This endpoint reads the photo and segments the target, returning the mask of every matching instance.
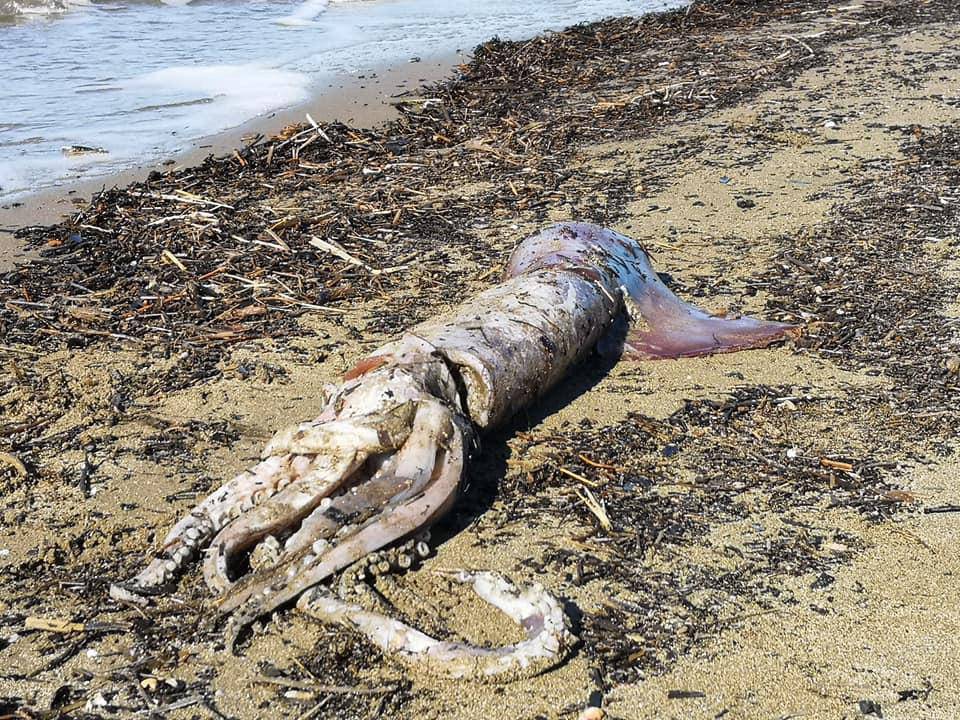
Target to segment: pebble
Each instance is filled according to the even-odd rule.
[[[98,692],[87,701],[85,708],[86,712],[94,712],[99,709],[106,707],[109,703],[102,693]]]
[[[294,690],[289,690],[284,693],[285,698],[297,701],[313,701],[316,697],[314,693],[308,691],[293,689]]]

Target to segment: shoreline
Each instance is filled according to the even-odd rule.
[[[248,120],[232,128],[198,139],[180,153],[138,166],[92,178],[78,179],[53,188],[44,189],[15,200],[0,204],[0,273],[12,269],[15,263],[32,257],[15,235],[18,229],[30,226],[53,225],[70,217],[84,206],[92,196],[104,189],[123,187],[145,180],[150,173],[182,170],[199,164],[210,155],[222,155],[244,147],[246,140],[261,135],[268,137],[280,132],[284,127],[306,123],[307,113],[318,122],[340,122],[360,128],[371,127],[398,117],[396,106],[403,96],[423,86],[444,80],[470,55],[466,51],[425,57],[418,61],[378,66],[360,75],[340,75],[330,79],[325,88],[303,103]]]
[[[78,220],[26,233],[44,257],[0,276],[0,618],[0,714],[72,706],[119,717],[154,712],[186,720],[200,707],[240,720],[264,720],[324,713],[332,717],[479,720],[509,712],[524,720],[569,720],[599,702],[610,720],[819,717],[955,718],[960,712],[960,609],[956,603],[960,323],[960,8],[947,0],[887,2],[710,0],[663,16],[612,19],[520,41],[484,43],[460,73],[430,88],[431,103],[400,105],[390,125],[361,129],[324,122],[106,194]],[[645,244],[657,272],[680,297],[714,314],[735,312],[804,325],[804,332],[789,345],[708,357],[612,365],[591,358],[503,428],[484,434],[457,504],[433,529],[430,554],[418,569],[369,580],[408,622],[430,634],[495,646],[520,639],[518,630],[447,578],[461,568],[498,571],[519,584],[539,583],[566,601],[581,640],[568,661],[541,675],[498,686],[454,680],[403,666],[344,627],[321,625],[288,608],[270,614],[228,654],[222,626],[210,620],[211,593],[194,566],[149,607],[132,609],[109,600],[108,583],[134,575],[169,528],[222,482],[250,465],[277,429],[319,414],[327,386],[405,329],[492,285],[518,240],[550,223],[573,219],[606,225]],[[28,618],[83,626],[71,635],[32,630]]]

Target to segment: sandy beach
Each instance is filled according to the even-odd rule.
[[[360,129],[307,109],[320,124],[293,126],[195,165],[179,161],[127,185],[97,193],[68,220],[48,227],[38,206],[19,208],[15,221],[32,259],[0,277],[0,718],[115,717],[574,719],[591,703],[613,718],[954,718],[960,715],[960,559],[960,465],[955,454],[960,336],[960,9],[947,0],[738,2],[717,0],[665,15],[609,20],[519,42],[489,41],[449,77],[414,92],[389,123]],[[288,608],[264,618],[230,655],[200,572],[187,572],[171,594],[144,608],[116,604],[106,593],[110,582],[133,575],[170,526],[210,490],[252,463],[275,430],[318,414],[324,387],[397,332],[496,282],[515,244],[540,226],[573,218],[605,225],[641,240],[676,294],[712,312],[741,312],[804,325],[801,337],[773,348],[674,361],[610,363],[594,356],[508,426],[484,437],[461,500],[433,530],[432,554],[418,569],[377,582],[399,615],[432,634],[490,644],[518,640],[521,632],[441,572],[463,568],[495,570],[523,583],[538,582],[566,600],[580,642],[567,662],[539,676],[504,684],[453,681],[405,668],[346,628],[321,625]]]

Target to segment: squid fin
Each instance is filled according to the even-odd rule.
[[[680,299],[654,273],[627,287],[623,287],[626,313],[612,329],[599,348],[601,354],[608,355],[619,345],[619,358],[639,360],[691,357],[765,347],[775,342],[797,336],[801,330],[798,326],[784,323],[765,321],[748,316],[736,317],[713,316]]]

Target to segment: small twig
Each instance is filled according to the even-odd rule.
[[[589,487],[594,488],[600,487],[600,484],[570,470],[564,467],[559,467],[558,471],[576,480]]]
[[[923,510],[924,514],[936,514],[947,513],[960,512],[960,505],[954,504],[944,504],[944,505],[925,507]]]
[[[13,468],[21,478],[26,478],[28,474],[28,470],[22,461],[13,454],[6,452],[0,452],[0,466],[5,465]]]
[[[577,494],[584,503],[589,511],[597,518],[604,530],[609,532],[612,528],[612,524],[608,515],[602,503],[598,501],[589,488],[585,487],[581,488],[576,488]]]
[[[582,454],[578,454],[578,458],[585,463],[593,467],[601,469],[605,469],[613,471],[620,471],[620,469],[616,466],[591,460],[591,459],[586,456]]]
[[[301,715],[297,720],[309,720],[319,714],[319,713],[328,703],[332,696],[329,695],[321,700],[312,708]]]
[[[777,36],[777,39],[785,40],[789,40],[794,42],[800,45],[804,48],[809,52],[810,56],[815,56],[816,54],[814,50],[806,43],[802,40],[794,36],[788,35],[783,35],[781,36]]]

